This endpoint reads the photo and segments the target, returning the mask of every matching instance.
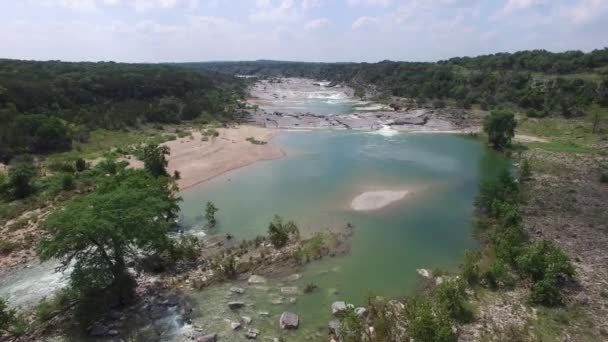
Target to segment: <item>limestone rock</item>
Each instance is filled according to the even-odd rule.
[[[334,316],[338,316],[342,314],[347,310],[347,306],[345,302],[343,301],[336,301],[338,302],[334,302],[331,306],[332,313]]]
[[[257,275],[251,275],[248,280],[248,283],[251,284],[262,284],[266,283],[266,279],[264,277]]]
[[[299,317],[297,314],[289,312],[283,312],[280,317],[279,324],[280,322],[280,327],[283,329],[297,329],[299,326]]]
[[[228,307],[232,310],[240,309],[241,308],[245,306],[245,303],[240,301],[233,301],[228,303]]]

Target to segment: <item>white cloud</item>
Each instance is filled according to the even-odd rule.
[[[279,0],[275,1],[271,0],[256,0],[256,9],[250,14],[249,18],[254,21],[267,22],[272,22],[291,21],[299,15],[294,0]]]
[[[307,11],[314,8],[321,7],[324,1],[322,0],[303,0],[302,3],[302,9],[306,11]]]
[[[364,16],[357,18],[351,25],[352,29],[357,30],[362,29],[366,29],[374,26],[377,25],[379,19],[375,17],[365,16]]]
[[[571,8],[565,9],[565,14],[575,23],[580,24],[584,24],[589,22],[594,19],[607,14],[608,10],[608,1],[604,0],[583,0]]]
[[[348,4],[351,5],[357,5],[376,6],[383,6],[385,7],[391,4],[393,0],[348,0]]]
[[[315,30],[324,28],[328,26],[329,26],[330,22],[327,18],[319,18],[308,21],[305,25],[305,29],[310,30]]]

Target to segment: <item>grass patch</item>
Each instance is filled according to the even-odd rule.
[[[548,118],[539,119],[527,118],[519,118],[517,133],[536,136],[551,140],[547,143],[539,142],[533,142],[526,144],[529,146],[555,152],[570,153],[582,153],[586,154],[600,152],[595,146],[599,142],[600,136],[592,133],[592,124],[588,118],[574,119]]]
[[[561,333],[565,330],[569,332],[576,331],[580,341],[597,341],[601,340],[598,330],[594,328],[593,324],[580,306],[571,306],[569,307],[559,307],[555,308],[539,307],[536,318],[529,322],[530,327],[530,331],[535,338],[534,341],[560,341]]]

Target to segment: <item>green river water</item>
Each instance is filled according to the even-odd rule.
[[[508,162],[475,139],[449,134],[402,133],[385,135],[369,132],[337,131],[281,132],[272,142],[287,151],[287,157],[279,160],[261,162],[225,174],[184,193],[182,207],[185,223],[195,225],[200,222],[205,201],[212,201],[219,207],[217,231],[230,233],[238,239],[247,239],[264,234],[275,213],[296,221],[302,231],[308,233],[352,222],[356,227],[349,255],[313,262],[300,271],[301,279],[290,282],[287,278],[271,279],[263,286],[250,286],[245,283],[231,283],[194,293],[196,324],[205,331],[220,333],[223,342],[244,340],[243,330],[232,332],[227,320],[237,320],[244,315],[253,317],[252,327],[262,330],[262,338],[283,335],[289,340],[322,339],[326,336],[328,322],[331,318],[330,304],[340,299],[360,306],[370,292],[388,297],[411,293],[420,281],[417,268],[456,270],[464,250],[477,246],[472,236],[473,202],[481,179],[498,173]],[[396,190],[413,190],[404,199],[377,211],[356,212],[350,209],[350,201],[360,193],[371,190]],[[278,327],[278,318],[282,311],[293,311],[301,317],[301,328],[295,332],[282,332]],[[229,310],[226,304],[232,300],[240,300],[253,305],[236,313]],[[299,295],[280,295],[280,286],[298,286]],[[311,294],[301,294],[306,283],[319,285],[319,290]],[[229,294],[229,286],[245,287],[244,295]],[[285,297],[286,304],[271,304],[280,297]],[[270,318],[259,316],[259,311],[270,311]],[[295,297],[297,302],[289,304],[288,297]]]

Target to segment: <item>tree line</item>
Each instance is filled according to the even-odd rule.
[[[476,104],[486,109],[507,105],[523,108],[532,116],[562,115],[568,117],[582,115],[585,109],[593,103],[608,107],[608,47],[589,52],[573,51],[554,53],[543,50],[524,51],[513,53],[503,53],[474,57],[461,57],[433,63],[384,61],[376,63],[317,63],[266,61],[191,63],[186,66],[233,74],[254,75],[265,77],[305,77],[346,83],[361,91],[369,85],[378,87],[384,94],[409,98],[424,103],[440,100],[450,100],[467,109]]]
[[[0,121],[4,123],[0,128],[0,158],[5,161],[15,155],[26,153],[43,153],[68,150],[73,140],[86,140],[88,131],[99,128],[116,129],[136,126],[143,123],[177,123],[183,120],[222,121],[231,121],[239,118],[238,101],[244,94],[244,83],[235,77],[209,71],[188,69],[167,65],[115,63],[111,62],[89,63],[70,63],[54,61],[40,62],[13,60],[0,60]]]

